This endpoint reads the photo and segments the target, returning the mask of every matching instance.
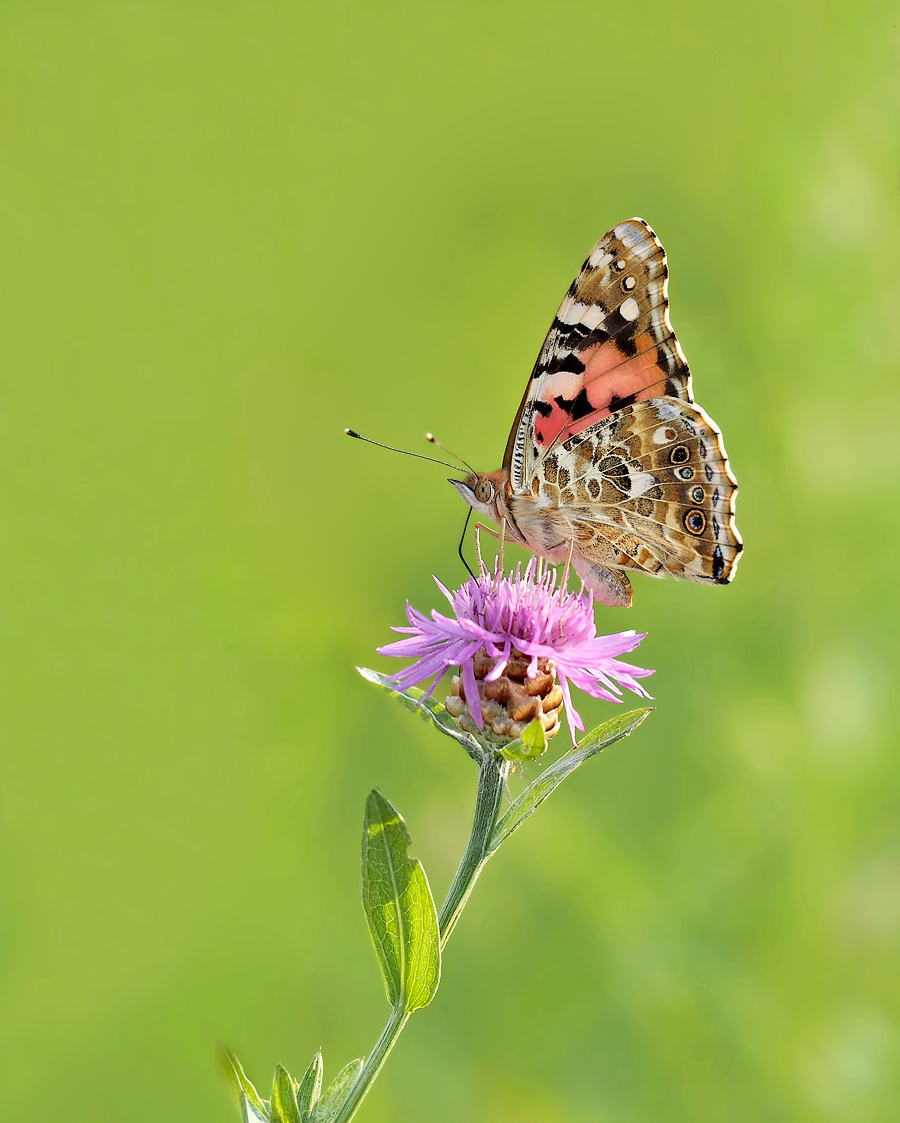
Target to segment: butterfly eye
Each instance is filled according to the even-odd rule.
[[[493,485],[490,481],[482,479],[478,481],[474,489],[474,493],[476,498],[479,502],[486,503],[492,499],[494,490]]]

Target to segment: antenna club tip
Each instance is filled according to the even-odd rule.
[[[426,432],[425,437],[426,441],[430,443],[435,443],[435,438],[431,432]]]
[[[346,428],[343,430],[345,434],[355,438],[360,438],[359,434],[350,428]]]

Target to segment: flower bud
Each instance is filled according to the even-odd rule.
[[[550,658],[542,656],[537,661],[537,676],[529,678],[527,672],[532,659],[513,648],[504,673],[492,681],[487,681],[487,676],[501,660],[491,658],[483,647],[475,656],[473,662],[484,725],[481,729],[470,713],[461,676],[452,677],[451,696],[446,699],[446,708],[462,728],[501,743],[517,739],[530,723],[539,718],[548,739],[558,733],[564,694],[557,681],[556,667]]]

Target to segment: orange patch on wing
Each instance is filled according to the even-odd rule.
[[[613,342],[607,342],[579,357],[587,366],[583,376],[590,403],[599,411],[606,410],[603,416],[608,414],[608,407],[613,399],[621,399],[633,396],[635,401],[661,395],[664,385],[664,376],[656,364],[657,352],[652,336],[642,333],[634,338],[639,353],[629,359]]]
[[[545,417],[535,413],[535,422],[534,429],[536,442],[542,446],[550,445],[571,420],[571,415],[554,401],[548,404],[552,407],[550,415]]]
[[[548,416],[535,415],[534,434],[538,444],[546,448],[560,437],[564,440],[588,428],[611,413],[609,406],[613,400],[632,398],[636,401],[642,401],[663,394],[665,377],[656,363],[657,351],[653,338],[648,332],[634,336],[638,354],[630,358],[611,340],[581,353],[578,357],[586,366],[582,375],[577,376],[577,381],[585,390],[592,409],[591,413],[573,422],[570,414],[554,400],[545,403],[552,408]]]
[[[642,333],[634,338],[639,353],[629,359],[612,341],[602,344],[580,356],[586,367],[583,377],[588,400],[594,409],[591,413],[568,426],[557,426],[554,436],[564,440],[583,431],[611,414],[611,401],[632,398],[636,402],[663,395],[665,377],[656,363],[657,351],[653,338],[647,333]]]

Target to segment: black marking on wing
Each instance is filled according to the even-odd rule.
[[[611,397],[608,407],[611,413],[633,404],[636,399],[636,394],[632,394],[621,398],[614,396]]]
[[[577,396],[571,403],[571,407],[569,411],[572,420],[576,421],[594,412],[594,408],[590,402],[586,389],[584,387]]]
[[[610,337],[618,348],[628,357],[632,357],[637,354],[637,345],[634,338],[637,327],[637,320],[628,321],[618,313],[622,322],[622,326],[616,328],[609,333]]]
[[[571,350],[563,355],[556,354],[552,357],[549,363],[543,368],[542,373],[555,374],[561,372],[580,374],[584,372],[585,366]]]
[[[532,380],[540,378],[547,374],[554,374],[559,372],[582,373],[585,368],[584,364],[577,358],[577,354],[583,353],[591,347],[608,339],[608,333],[601,327],[590,329],[581,323],[571,324],[562,323],[559,319],[555,319],[550,330],[553,337],[553,346],[549,360],[542,362],[542,357],[546,352],[546,345],[536,362],[531,375]]]

